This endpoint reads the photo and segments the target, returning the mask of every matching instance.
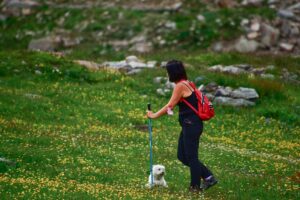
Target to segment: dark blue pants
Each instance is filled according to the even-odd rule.
[[[203,130],[203,124],[199,117],[193,114],[185,116],[180,116],[179,121],[182,128],[179,139],[178,144],[178,152],[177,154],[178,158],[182,163],[190,168],[191,181],[190,186],[200,186],[201,178],[205,179],[213,174],[211,172],[198,158],[199,141]]]

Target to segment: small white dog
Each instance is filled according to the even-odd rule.
[[[148,184],[146,184],[146,187],[151,188],[153,186],[157,185],[158,186],[168,187],[168,186],[164,178],[165,172],[165,167],[162,165],[153,165],[152,169],[153,175],[153,185],[151,186],[151,174],[149,175]]]

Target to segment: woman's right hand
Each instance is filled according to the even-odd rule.
[[[147,114],[146,114],[148,118],[154,119],[155,118],[155,114],[151,111],[147,110]]]

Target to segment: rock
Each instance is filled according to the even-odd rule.
[[[197,20],[201,22],[205,22],[206,20],[204,16],[200,14],[198,15],[197,16]]]
[[[205,78],[204,76],[199,76],[197,77],[196,77],[194,81],[197,86],[200,82],[201,84]]]
[[[153,80],[154,83],[159,84],[160,84],[167,81],[168,79],[165,77],[155,77]]]
[[[259,45],[260,44],[255,41],[249,40],[247,40],[243,35],[236,43],[234,46],[235,50],[241,53],[247,53],[254,52],[258,49]]]
[[[266,67],[266,70],[274,70],[276,67],[274,65],[270,65]]]
[[[38,2],[30,0],[4,0],[2,4],[3,8],[2,11],[9,16],[18,16],[31,14],[33,9],[41,5]]]
[[[218,52],[222,52],[223,50],[223,46],[222,42],[217,42],[215,43],[214,43],[212,47],[213,51]]]
[[[238,67],[232,66],[227,66],[223,68],[222,72],[230,74],[234,74],[236,75],[241,74],[246,72],[246,71]]]
[[[54,51],[58,49],[58,48],[62,46],[62,41],[60,37],[51,36],[47,37],[38,39],[34,39],[30,41],[28,48],[29,50],[33,50],[50,51]]]
[[[279,30],[265,23],[263,23],[261,29],[262,38],[261,39],[262,44],[267,47],[270,47],[276,44],[277,44],[279,38],[279,34],[280,34]]]
[[[143,70],[141,69],[134,69],[130,70],[125,74],[130,75],[134,75],[139,73]]]
[[[157,94],[158,94],[162,96],[165,96],[165,94],[162,88],[159,88],[156,90]]]
[[[285,43],[280,43],[280,45],[279,45],[282,50],[291,52],[292,50],[293,52],[294,45],[293,44]]]
[[[206,93],[205,96],[212,102],[215,98],[215,96],[214,95],[210,93]]]
[[[165,23],[165,27],[170,29],[175,30],[176,28],[176,22],[169,21]]]
[[[275,4],[279,3],[279,0],[268,0],[268,4]]]
[[[218,86],[220,87],[216,90],[215,95],[216,97],[221,96],[226,96],[224,97],[229,96],[230,96],[230,95],[232,91],[233,90],[229,90],[221,86]]]
[[[73,47],[80,44],[82,40],[82,38],[77,37],[79,38],[64,37],[62,38],[61,39],[64,47],[70,48],[68,47]]]
[[[291,81],[292,82],[299,84],[300,84],[300,81],[298,81],[298,75],[294,73],[290,72],[285,68],[283,70],[282,68],[282,73],[280,74],[282,74],[280,78],[287,82]]]
[[[276,77],[272,74],[261,74],[261,76],[260,74],[261,78],[270,79],[272,80]]]
[[[247,26],[249,23],[250,22],[249,19],[242,19],[240,25],[243,26]]]
[[[289,7],[288,6],[288,10],[300,10],[300,2],[298,3],[297,3]]]
[[[259,33],[257,32],[251,32],[247,34],[247,38],[251,40],[256,39],[259,35]]]
[[[145,34],[141,34],[141,35],[136,36],[131,39],[129,43],[129,44],[133,46],[130,49],[130,51],[135,51],[141,53],[146,53],[152,51],[153,47],[151,46],[153,46],[151,42],[148,42],[146,37]]]
[[[130,64],[128,63],[132,62],[140,62],[140,61],[136,56],[132,55],[131,56],[127,56],[125,59],[126,63]]]
[[[141,53],[147,53],[152,51],[153,49],[152,43],[150,42],[141,42],[134,44],[130,49],[130,51],[133,51]]]
[[[162,96],[165,96],[171,92],[171,90],[169,89],[165,89],[159,88],[156,90],[157,94],[158,94]]]
[[[251,65],[247,64],[239,64],[235,66],[237,67],[244,70],[248,71],[252,69],[253,67]]]
[[[255,75],[259,75],[263,74],[266,70],[265,68],[253,68],[252,70],[251,68],[251,73],[253,73]]]
[[[212,66],[208,68],[208,71],[218,72],[222,72],[223,70],[223,66],[221,65],[214,65],[216,66]]]
[[[138,62],[131,62],[127,63],[129,65],[133,68],[148,68],[149,66],[148,67],[146,63]]]
[[[256,103],[243,99],[235,99],[228,97],[216,97],[213,102],[214,104],[221,105],[232,106],[237,107],[241,107],[254,106],[255,104]]]
[[[17,163],[8,159],[4,158],[5,157],[0,157],[0,162],[2,162],[11,166],[16,167],[16,165]]]
[[[167,61],[162,61],[160,66],[161,68],[165,68],[167,64]]]
[[[40,75],[42,75],[42,72],[39,70],[35,70],[35,74]]]
[[[127,48],[130,44],[129,41],[125,40],[115,40],[113,41],[109,41],[108,44],[115,48],[117,50],[119,50],[123,48]]]
[[[149,61],[148,60],[147,65],[149,68],[153,68],[157,65],[157,61]]]
[[[166,94],[171,92],[171,90],[167,88],[165,89],[164,90],[165,95]]]
[[[177,11],[181,8],[183,3],[180,1],[181,2],[177,2],[170,6],[170,9],[173,11]]]
[[[87,68],[87,69],[95,71],[95,70],[99,70],[101,66],[100,64],[94,62],[83,60],[74,60],[74,62],[78,64]]]
[[[282,9],[278,11],[278,16],[282,18],[290,19],[294,19],[295,17],[294,13],[293,12],[289,10],[284,10]]]
[[[249,88],[240,87],[237,89],[232,91],[231,96],[231,97],[235,98],[239,98],[251,100],[259,98],[259,96],[255,89]]]
[[[156,61],[150,61],[146,63],[144,63],[141,61],[135,56],[127,56],[125,60],[121,61],[115,61],[105,62],[100,65],[101,66],[119,70],[120,72],[124,72],[128,74],[129,75],[135,74],[141,72],[139,71],[142,71],[137,69],[147,68],[151,68],[155,67],[156,63]]]
[[[176,84],[172,82],[171,83],[168,79],[165,85],[165,88],[170,89],[174,89]]]
[[[101,66],[107,67],[115,69],[127,68],[129,68],[127,67],[132,68],[126,61],[112,61],[108,62],[104,62]]]
[[[282,37],[289,37],[289,36],[291,32],[291,26],[288,20],[282,20],[282,23],[280,29],[280,33]]]
[[[263,2],[263,0],[244,0],[241,4],[245,6],[261,6]]]
[[[216,93],[214,92],[218,89],[218,85],[214,82],[212,82],[208,84],[204,87],[204,89],[200,91],[202,91],[207,92],[205,93],[210,92]]]
[[[235,3],[233,0],[215,0],[215,2],[219,7],[224,8],[230,8],[234,7]]]
[[[40,99],[43,97],[40,95],[35,94],[27,93],[23,95],[26,97],[32,99]]]
[[[27,8],[36,7],[40,5],[40,4],[35,1],[31,0],[4,0],[3,3],[2,3],[4,7],[8,7],[8,8],[12,7],[21,8]]]
[[[293,26],[290,31],[291,36],[294,37],[298,37],[300,34],[300,29],[299,31],[300,25],[299,27],[295,26]]]
[[[252,23],[250,27],[251,31],[256,32],[260,30],[260,23],[255,21],[255,22]]]
[[[126,4],[123,4],[122,8],[124,9],[128,9],[141,11],[154,12],[175,12],[179,11],[182,6],[182,1],[178,0],[173,1],[169,1],[155,2],[142,0],[140,1],[126,2]],[[117,0],[118,3],[121,0]],[[111,4],[113,4],[112,2]],[[114,6],[116,6],[115,4]]]

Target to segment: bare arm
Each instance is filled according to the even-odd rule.
[[[168,103],[164,106],[158,111],[155,113],[153,113],[150,111],[147,112],[147,116],[150,118],[154,118],[152,119],[158,118],[163,115],[167,113],[167,111],[168,107],[172,108],[176,105],[183,95],[185,89],[183,84],[176,84],[175,89],[174,87],[172,95]]]

